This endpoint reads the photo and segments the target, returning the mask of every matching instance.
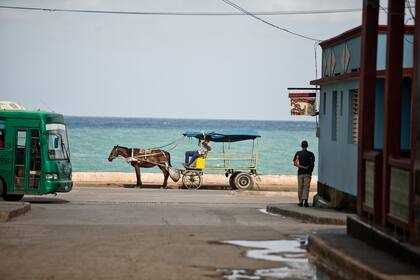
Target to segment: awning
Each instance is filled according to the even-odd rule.
[[[253,140],[257,138],[261,137],[256,131],[250,130],[234,130],[228,131],[225,130],[221,131],[200,132],[194,131],[187,131],[183,133],[184,136],[189,137],[194,137],[203,140],[205,136],[206,138],[213,142],[234,142],[248,140]]]

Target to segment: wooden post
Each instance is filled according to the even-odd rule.
[[[420,24],[416,24],[414,32],[414,44],[413,48],[414,52],[413,57],[413,69],[411,105],[411,132],[411,173],[409,195],[410,200],[409,203],[409,224],[410,240],[414,242],[420,242],[420,220],[416,220],[414,213],[416,208],[416,198],[419,199],[420,195],[420,127],[416,125],[420,123],[420,97],[420,72]],[[417,19],[420,14],[420,0],[416,0],[416,12],[415,12]]]
[[[373,149],[374,135],[374,114],[375,100],[376,78],[376,65],[377,49],[378,27],[379,5],[379,0],[364,0],[363,5],[363,12],[361,36],[361,59],[360,82],[359,105],[359,122],[358,145],[358,177],[357,200],[357,213],[362,216],[365,191],[365,162],[363,156],[365,152]]]
[[[389,160],[391,156],[399,157],[400,153],[401,106],[402,86],[403,49],[404,31],[404,21],[405,1],[399,0],[388,0],[388,18],[387,41],[386,59],[385,80],[384,107],[384,143],[383,166],[383,215],[382,223],[386,224],[386,216],[389,211],[390,203],[390,171]]]

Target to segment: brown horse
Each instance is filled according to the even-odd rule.
[[[109,161],[111,161],[119,156],[123,157],[134,167],[136,174],[137,184],[138,188],[142,186],[140,167],[149,168],[156,166],[160,168],[164,176],[163,188],[167,188],[167,181],[169,176],[169,172],[166,167],[171,167],[170,154],[169,152],[159,149],[153,149],[149,150],[134,148],[129,148],[123,147],[116,145],[112,150],[108,158]]]

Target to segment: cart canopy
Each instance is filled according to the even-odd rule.
[[[203,140],[205,136],[206,138],[213,142],[234,142],[248,140],[253,140],[257,138],[261,137],[256,131],[252,130],[225,130],[221,131],[200,132],[196,131],[187,131],[183,133],[184,136],[189,137],[194,137]]]

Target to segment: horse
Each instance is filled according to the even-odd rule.
[[[150,150],[134,148],[128,148],[117,145],[113,147],[113,148],[108,158],[110,162],[114,159],[120,156],[124,157],[135,169],[137,182],[135,186],[140,187],[142,186],[140,167],[149,168],[153,167],[157,165],[161,170],[164,176],[164,179],[162,187],[166,189],[167,187],[167,182],[169,175],[168,167],[171,167],[170,153],[164,150],[158,149],[150,149]]]

